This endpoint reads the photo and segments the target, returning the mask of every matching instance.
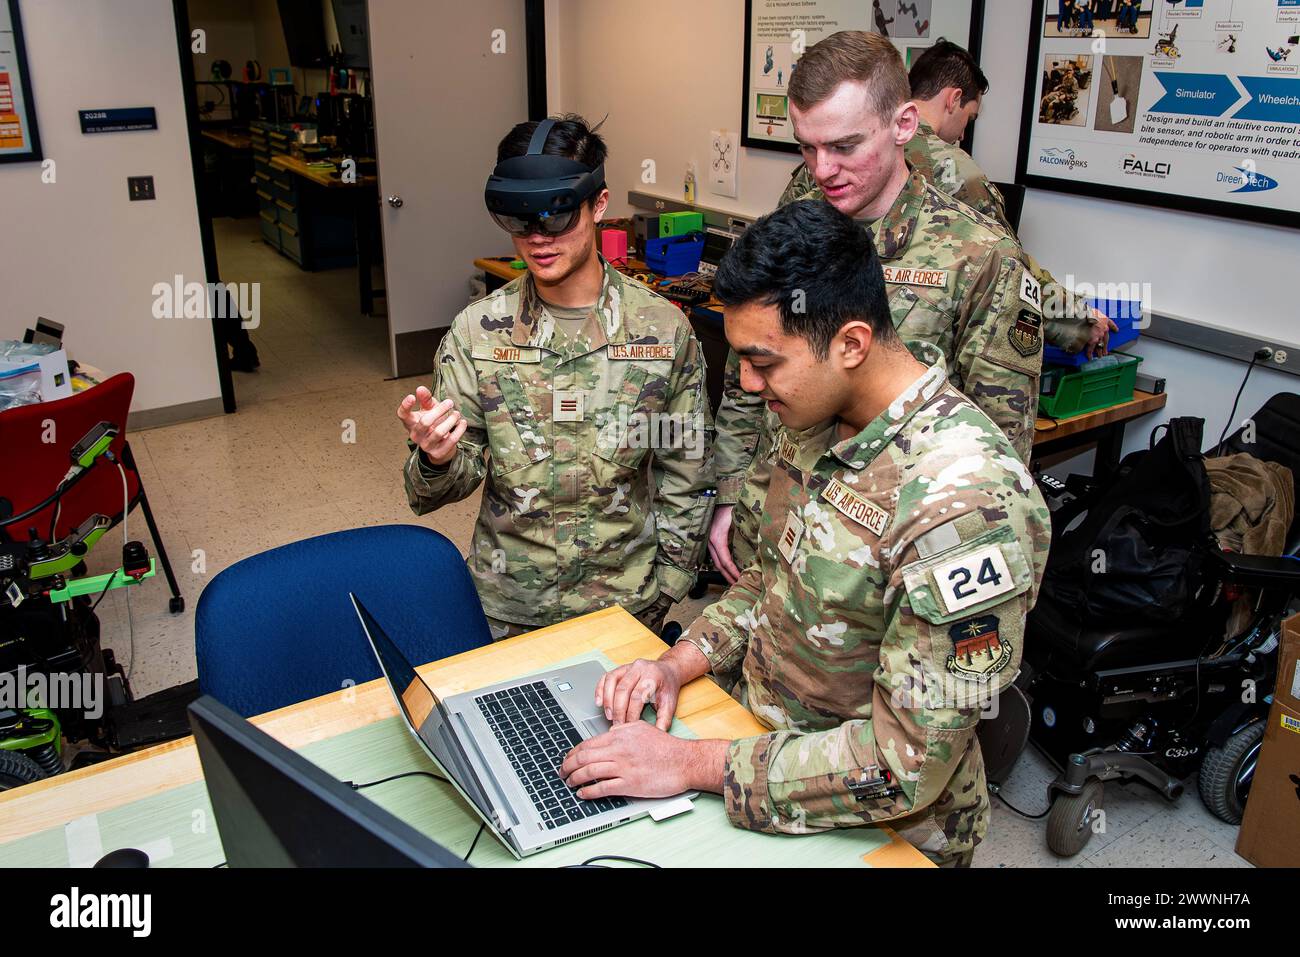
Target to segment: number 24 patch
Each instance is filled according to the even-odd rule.
[[[1015,579],[1009,570],[1001,548],[994,544],[932,568],[932,573],[947,614],[953,614],[1016,589]]]

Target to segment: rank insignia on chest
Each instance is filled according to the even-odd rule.
[[[889,283],[923,286],[937,288],[947,288],[949,280],[949,270],[943,270],[912,267],[884,266],[883,270],[885,281]]]
[[[1009,332],[1009,336],[1011,343],[1016,350],[1026,357],[1038,354],[1041,350],[1042,342],[1041,333],[1042,317],[1034,312],[1023,308]]]
[[[788,514],[787,521],[778,543],[778,549],[787,562],[792,564],[805,527],[803,522],[792,509]]]
[[[988,615],[973,618],[953,624],[948,631],[953,644],[953,651],[947,658],[946,666],[948,671],[956,676],[968,678],[985,678],[999,672],[1006,667],[1012,656],[1012,646],[1010,641],[1001,637],[999,633],[999,620],[996,616]]]
[[[847,517],[866,528],[878,537],[883,535],[889,519],[888,511],[869,501],[836,479],[831,479],[822,494],[822,498]]]
[[[583,422],[584,410],[584,394],[580,391],[574,391],[556,390],[554,394],[554,412],[553,417],[555,422]]]

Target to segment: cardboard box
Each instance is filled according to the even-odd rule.
[[[1278,656],[1277,682],[1260,753],[1236,847],[1237,854],[1261,867],[1300,867],[1300,614],[1285,621]]]

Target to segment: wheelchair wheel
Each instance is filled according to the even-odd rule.
[[[1088,782],[1078,795],[1059,794],[1054,801],[1047,820],[1047,841],[1050,852],[1062,857],[1071,857],[1077,854],[1087,845],[1093,833],[1092,825],[1095,813],[1103,807],[1103,785],[1101,781],[1093,780]]]
[[[0,750],[0,792],[45,778],[45,773],[37,763],[23,754],[15,751]]]
[[[1222,748],[1209,748],[1205,754],[1198,775],[1198,787],[1203,803],[1212,814],[1229,824],[1240,824],[1255,769],[1264,731],[1264,720],[1259,720],[1238,731],[1225,742]]]

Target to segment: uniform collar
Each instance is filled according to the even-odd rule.
[[[855,436],[831,445],[827,451],[846,466],[855,470],[865,469],[920,409],[930,401],[948,382],[943,352],[929,342],[907,341],[907,346],[915,358],[928,366],[887,408]],[[835,432],[830,432],[826,439],[828,444],[833,440]]]
[[[628,341],[628,332],[625,321],[626,279],[598,253],[603,270],[602,288],[596,302],[578,334],[590,342],[592,352],[610,343],[624,343]],[[552,344],[555,332],[553,322],[546,312],[532,276],[529,272],[523,279],[522,292],[510,335],[513,344],[522,347],[554,350]]]
[[[911,243],[926,196],[926,179],[908,163],[909,176],[894,203],[884,216],[868,226],[876,246],[879,257],[882,261],[894,260],[901,256]]]

